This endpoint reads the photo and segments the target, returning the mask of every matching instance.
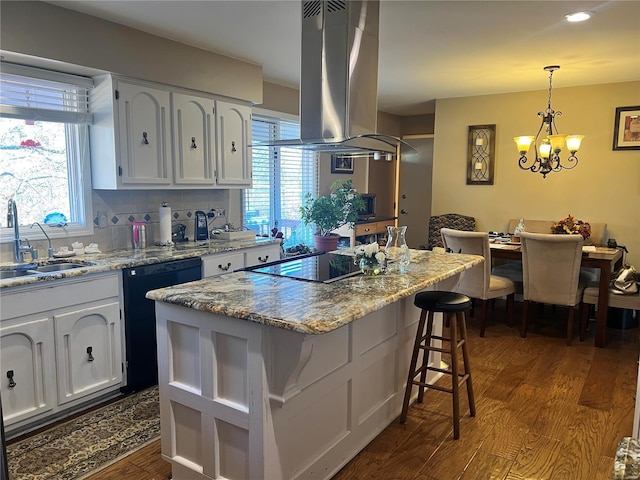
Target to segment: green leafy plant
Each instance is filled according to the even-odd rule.
[[[305,197],[304,203],[300,208],[302,221],[307,225],[313,223],[316,227],[316,234],[322,236],[329,236],[333,230],[345,225],[352,227],[357,219],[358,211],[364,208],[365,204],[361,196],[352,186],[352,180],[336,181],[331,186],[331,191],[330,195],[317,198],[308,193]]]

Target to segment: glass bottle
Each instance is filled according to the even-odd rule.
[[[396,227],[392,226],[387,226],[388,237],[385,249],[387,256],[387,271],[392,273],[395,272],[404,273],[410,261],[410,252],[405,240],[405,236],[407,227],[405,226]]]

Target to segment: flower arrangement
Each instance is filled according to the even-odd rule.
[[[572,214],[567,216],[552,225],[551,232],[555,234],[580,234],[585,239],[589,239],[591,232],[591,228],[589,223],[575,218]]]
[[[362,269],[364,273],[369,273],[373,275],[376,275],[384,272],[386,265],[386,259],[387,257],[385,252],[381,250],[377,242],[374,243],[362,245],[355,249],[354,263]]]

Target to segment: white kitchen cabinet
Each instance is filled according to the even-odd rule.
[[[94,120],[90,128],[91,144],[92,187],[96,189],[164,189],[243,188],[251,186],[252,162],[248,147],[251,141],[251,109],[247,105],[219,99],[212,95],[198,95],[173,87],[109,75],[95,77],[90,102]]]
[[[250,187],[252,183],[252,163],[248,146],[251,142],[251,110],[248,106],[217,100],[216,105],[216,129],[218,145],[217,154],[217,184],[221,186],[231,186]]]
[[[215,184],[213,156],[216,150],[215,139],[215,101],[210,98],[199,97],[177,93],[172,93],[172,126],[174,157],[174,182],[178,185],[205,185],[210,187]]]
[[[110,76],[97,77],[91,96],[91,106],[95,121],[91,126],[92,188],[103,189],[132,189],[165,188],[172,183],[170,168],[170,92],[147,84],[120,80]]]
[[[58,403],[63,404],[113,385],[119,385],[122,381],[120,317],[119,319],[120,306],[118,302],[109,302],[95,307],[83,308],[53,316],[55,339],[58,397]]]
[[[202,257],[202,277],[206,278],[232,272],[239,269],[244,268],[244,253],[222,253],[220,254],[207,255]]]
[[[51,411],[56,404],[53,338],[52,326],[48,318],[39,316],[27,320],[15,322],[4,322],[0,332],[0,360],[1,376],[0,390],[5,427],[22,420]]]
[[[247,249],[245,253],[245,265],[246,267],[258,265],[269,262],[280,260],[280,246],[276,244],[266,247],[262,247]]]
[[[1,367],[0,392],[2,398],[4,423],[6,431],[23,430],[56,419],[80,405],[97,398],[118,394],[122,381],[122,347],[120,309],[120,271],[108,272],[3,289],[0,305],[0,353]],[[94,360],[89,363],[87,349],[90,345]],[[14,386],[10,386],[9,371],[13,371]]]
[[[261,264],[262,263],[271,262],[280,259],[280,246],[276,244],[269,244],[269,245],[243,249],[225,253],[215,254],[202,256],[202,277],[205,278],[232,272],[242,268]]]

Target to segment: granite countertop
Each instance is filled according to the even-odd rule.
[[[0,279],[0,289],[10,287],[25,285],[37,284],[63,278],[70,278],[88,274],[158,263],[167,261],[198,257],[206,255],[222,253],[236,250],[273,244],[279,244],[280,239],[262,238],[252,238],[228,241],[214,240],[207,242],[192,242],[178,243],[168,247],[153,246],[138,250],[130,249],[115,250],[103,253],[78,255],[61,259],[53,259],[87,265],[80,268],[5,279]],[[0,269],[7,269],[14,268],[17,264],[11,263],[1,263]],[[46,263],[48,259],[40,259],[34,262],[38,264]]]
[[[613,480],[636,480],[640,478],[640,440],[630,437],[624,437],[619,443],[617,449],[614,464],[614,469],[611,478]]]
[[[241,319],[307,334],[322,334],[332,331],[365,315],[413,294],[452,276],[451,269],[456,274],[484,261],[483,256],[443,253],[411,249],[411,262],[404,274],[395,273],[371,277],[359,275],[328,284],[311,282],[250,272],[238,272],[147,292],[148,299],[189,307],[198,310]]]

